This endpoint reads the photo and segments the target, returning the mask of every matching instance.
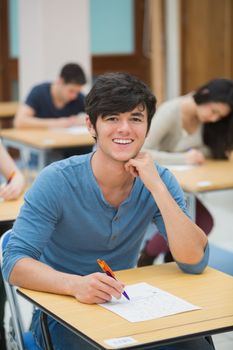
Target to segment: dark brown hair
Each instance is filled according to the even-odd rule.
[[[154,116],[156,107],[156,98],[144,82],[143,82],[134,76],[126,73],[108,73],[98,77],[89,93],[85,99],[85,112],[88,114],[92,124],[95,129],[97,118],[116,113],[122,113],[131,111],[137,106],[141,105],[143,109],[147,108],[148,120],[148,131],[150,127],[152,118]]]
[[[227,159],[229,152],[233,150],[233,81],[229,79],[220,78],[222,79],[215,79],[210,81],[196,90],[196,91],[193,95],[194,101],[199,105],[208,103],[213,102],[217,102],[226,103],[231,108],[229,115],[216,122],[212,122],[204,123],[203,128],[203,139],[204,143],[209,147],[212,153],[212,157],[216,159]]]

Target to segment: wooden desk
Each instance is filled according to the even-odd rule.
[[[15,101],[12,101],[8,102],[0,102],[0,119],[3,118],[5,118],[14,117],[17,111],[17,110],[19,103]]]
[[[24,158],[28,158],[28,154],[32,151],[39,155],[39,165],[38,167],[40,171],[47,163],[47,155],[49,150],[70,148],[74,147],[90,145],[95,144],[93,139],[88,132],[83,132],[79,134],[74,134],[69,132],[69,130],[64,128],[65,129],[8,129],[2,130],[0,134],[3,138],[3,142],[7,147],[11,147],[19,149]]]
[[[17,200],[5,201],[0,201],[0,223],[4,223],[14,221],[18,215],[21,207],[23,203],[23,199],[24,195],[23,193]]]
[[[104,342],[105,340],[124,337],[131,337],[137,342],[126,349],[134,349],[134,346],[140,346],[136,349],[150,349],[145,345],[160,345],[197,337],[229,331],[233,329],[233,304],[232,300],[233,292],[233,277],[230,276],[208,267],[204,273],[200,275],[190,275],[182,273],[178,268],[174,262],[169,264],[157,265],[117,272],[117,277],[127,284],[139,283],[143,281],[167,291],[192,303],[201,307],[202,309],[148,321],[133,323],[129,322],[117,315],[97,305],[88,305],[80,303],[73,297],[64,296],[47,293],[33,291],[21,288],[17,291],[24,297],[40,308],[44,313],[48,314],[93,345],[93,349],[111,349],[112,347]],[[124,349],[124,345],[117,348]]]
[[[233,161],[223,160],[208,160],[202,165],[196,166],[186,169],[181,166],[174,166],[168,167],[176,177],[183,190],[188,194],[188,205],[190,209],[191,214],[195,219],[195,194],[213,191],[229,189],[233,189]]]
[[[6,128],[12,127],[12,122],[15,115],[16,114],[19,103],[15,101],[11,101],[9,102],[0,102],[0,129],[5,127]]]
[[[179,170],[179,167],[173,168],[171,166],[171,170],[178,180],[184,191],[191,192],[202,192],[220,190],[226,189],[233,188],[233,161],[223,160],[207,160],[203,165],[197,166],[187,170]]]

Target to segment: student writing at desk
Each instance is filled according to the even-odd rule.
[[[20,194],[21,194],[25,184],[23,175],[22,174],[15,164],[14,161],[3,146],[0,139],[0,173],[5,179],[4,183],[0,186],[0,198],[4,199],[5,200],[12,200],[18,198]]]
[[[5,178],[4,182],[0,186],[0,200],[12,200],[17,198],[21,194],[24,187],[24,178],[22,174],[16,166],[12,158],[7,152],[3,146],[0,139],[0,174]],[[3,325],[4,317],[4,310],[6,297],[2,279],[1,271],[0,273],[0,349],[5,350],[6,348],[4,329]],[[8,224],[4,224],[0,223],[0,236],[9,228],[10,228]]]
[[[24,104],[21,104],[15,116],[14,124],[16,128],[46,128],[50,127],[57,128],[66,128],[74,126],[85,125],[84,102],[84,96],[81,90],[85,83],[86,85],[86,78],[83,70],[77,63],[68,63],[62,67],[58,79],[53,82],[45,82],[33,87],[26,99]],[[62,151],[62,155],[53,153],[51,160],[58,158],[65,158],[72,155],[89,152],[92,148],[88,146],[72,148]]]
[[[233,81],[228,79],[216,79],[208,82],[191,93],[166,102],[161,105],[153,119],[151,129],[144,146],[146,151],[160,164],[201,164],[205,161],[206,157],[217,159],[227,159],[233,147]],[[168,252],[164,259],[169,260],[173,258],[170,256],[167,244],[161,235],[157,232],[146,244],[139,259],[138,266],[143,266],[152,264],[155,258],[162,252]],[[211,215],[198,198],[196,201],[196,222],[207,234],[211,231],[213,224],[213,220]]]
[[[26,99],[24,104],[20,105],[15,118],[14,123],[15,127],[20,128],[30,127],[31,128],[62,127],[67,127],[84,124],[84,116],[78,116],[78,114],[84,112],[84,96],[81,91],[84,84],[86,84],[86,77],[81,67],[75,63],[68,63],[62,67],[58,79],[53,82],[45,82],[34,87],[32,89]]]
[[[25,196],[25,203],[14,225],[11,237],[3,256],[3,276],[13,284],[31,289],[73,296],[83,303],[100,303],[109,301],[113,297],[120,298],[124,288],[123,282],[114,279],[101,271],[97,263],[97,259],[103,259],[115,270],[127,269],[136,265],[141,243],[149,222],[154,220],[168,242],[179,267],[186,273],[201,273],[208,263],[208,246],[206,234],[188,217],[183,193],[174,177],[167,169],[155,165],[151,157],[146,153],[141,152],[155,109],[156,99],[145,84],[133,76],[123,73],[109,73],[98,78],[86,99],[87,125],[92,136],[96,139],[97,147],[94,153],[74,157],[54,163],[43,170]],[[77,336],[50,317],[48,322],[54,349],[90,349]],[[200,338],[196,340],[158,348],[160,349],[212,349],[205,339]],[[40,311],[36,309],[32,322],[32,329],[42,350],[43,344],[39,321]]]

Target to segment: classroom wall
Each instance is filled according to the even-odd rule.
[[[134,44],[135,37],[134,28],[134,9],[135,5],[134,0],[90,0],[90,19],[91,41],[91,52],[93,55],[114,54],[133,54],[135,49]]]
[[[181,8],[181,19],[180,23],[181,27],[181,92],[186,93],[191,91],[205,82],[214,78],[223,77],[233,79],[233,0],[204,0],[200,1],[192,0],[180,0]]]
[[[180,19],[180,0],[166,0],[165,5],[165,37],[166,52],[165,59],[166,75],[166,80],[165,87],[166,85],[165,98],[168,99],[172,99],[180,94],[181,87],[180,76],[181,76],[180,69],[181,64],[180,57],[180,49],[181,51],[180,42],[180,25],[179,27]]]
[[[20,0],[18,5],[19,17],[19,50],[20,54],[19,61],[19,85],[20,99],[24,99],[31,87],[36,84],[41,82],[55,79],[62,65],[68,62],[74,61],[80,64],[84,69],[90,81],[91,71],[90,40],[89,21],[89,0],[71,0],[67,1],[61,0]]]

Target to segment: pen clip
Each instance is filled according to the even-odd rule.
[[[114,275],[109,271],[105,271],[106,274],[111,277],[115,279],[116,279]]]
[[[104,260],[97,259],[97,261],[100,266],[104,272],[110,276],[115,278],[115,275],[113,271],[112,270]]]

